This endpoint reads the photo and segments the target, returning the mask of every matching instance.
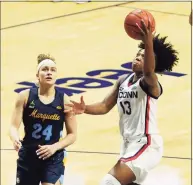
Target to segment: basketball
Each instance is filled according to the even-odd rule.
[[[147,27],[148,25],[148,20],[150,21],[152,32],[155,31],[155,20],[153,16],[150,12],[149,12],[145,10],[137,9],[129,13],[126,17],[124,22],[124,26],[125,30],[129,37],[130,37],[136,40],[140,40],[140,37],[141,33],[139,29],[136,24],[137,22],[141,29],[142,28],[141,19],[143,19]]]

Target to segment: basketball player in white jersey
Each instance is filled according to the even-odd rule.
[[[133,74],[120,77],[111,92],[106,96],[102,102],[89,105],[85,105],[83,98],[82,96],[80,104],[71,100],[72,104],[67,105],[71,107],[75,114],[79,114],[83,113],[97,115],[108,113],[117,103],[120,117],[119,125],[123,140],[120,153],[120,158],[115,165],[101,181],[101,185],[134,185],[142,183],[151,169],[158,165],[162,157],[163,151],[163,145],[162,138],[159,134],[157,126],[156,110],[157,108],[157,101],[162,93],[162,87],[158,80],[156,73],[162,73],[165,71],[172,71],[173,66],[177,64],[178,60],[177,53],[171,44],[165,42],[166,37],[162,38],[158,35],[154,37],[151,30],[150,26],[146,26],[142,19],[142,29],[137,25],[141,33],[141,40],[144,41],[139,44],[139,50],[132,64]]]

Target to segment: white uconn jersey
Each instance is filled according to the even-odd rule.
[[[124,82],[120,85],[118,95],[117,102],[120,118],[119,124],[120,128],[121,135],[129,140],[134,140],[150,134],[158,134],[157,121],[156,115],[157,111],[157,98],[154,97],[148,94],[147,92],[141,85],[140,79],[136,82],[135,83],[131,83],[134,76],[134,72],[133,74],[126,78]]]

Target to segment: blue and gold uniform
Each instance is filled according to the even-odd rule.
[[[64,94],[55,89],[55,97],[53,101],[49,104],[45,104],[41,102],[38,96],[38,87],[30,89],[28,100],[23,112],[23,119],[25,135],[22,142],[22,146],[19,152],[19,157],[17,161],[17,185],[39,185],[39,182],[56,183],[58,179],[62,180],[64,173],[64,166],[63,162],[65,155],[65,150],[58,151],[52,156],[45,160],[39,159],[36,153],[37,148],[38,150],[38,145],[49,145],[53,144],[57,142],[61,139],[63,131],[64,119]]]

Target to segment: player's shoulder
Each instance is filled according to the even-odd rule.
[[[130,74],[125,74],[119,77],[119,79],[117,81],[117,85],[120,86],[124,81],[130,77],[133,73],[128,73]]]
[[[26,90],[22,90],[22,91],[18,93],[19,97],[23,98],[27,98],[29,96],[30,90],[31,89],[24,89]]]
[[[61,90],[57,88],[57,85],[55,88],[56,94],[57,92],[56,96],[56,100],[61,102],[62,104],[66,103],[64,102],[69,99],[68,95],[62,91],[59,91]]]
[[[19,92],[16,100],[16,104],[19,105],[25,105],[28,99],[29,95],[30,89],[24,89],[26,90],[21,90],[23,91]]]
[[[69,104],[70,102],[70,97],[66,94],[65,93],[63,94],[64,104]]]
[[[62,99],[60,98],[64,99],[68,99],[69,97],[65,92],[61,91],[57,88],[57,87],[56,85],[55,89],[57,93],[57,98],[58,98]]]

